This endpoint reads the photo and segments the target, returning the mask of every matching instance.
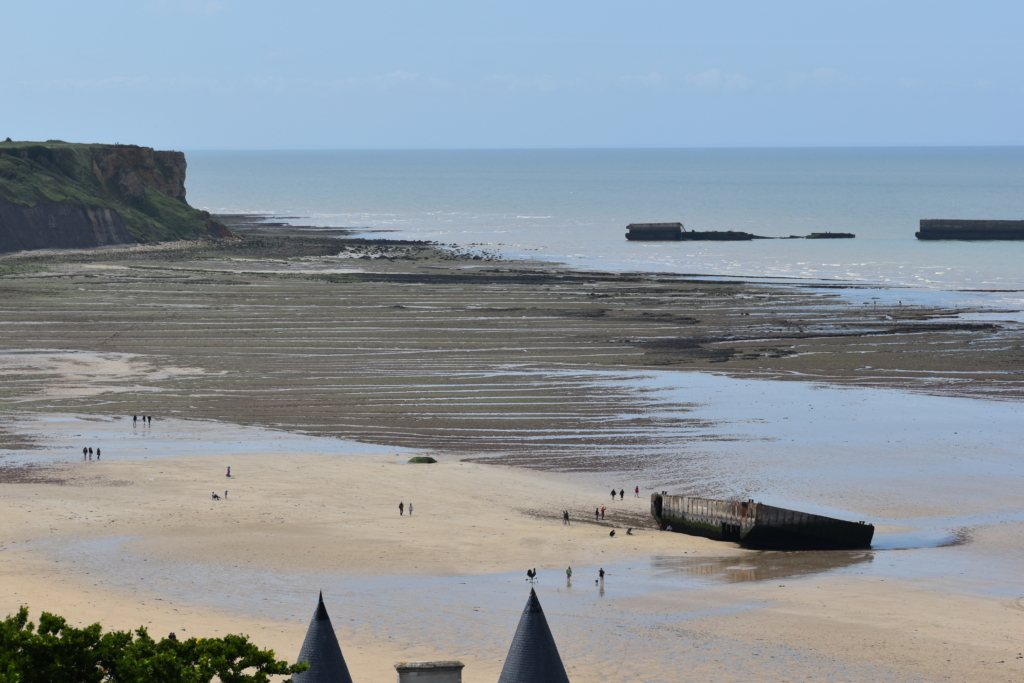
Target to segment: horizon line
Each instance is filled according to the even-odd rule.
[[[526,146],[510,147],[446,147],[442,146],[432,147],[182,147],[182,151],[203,152],[275,152],[279,151],[300,152],[365,151],[394,152],[411,151],[639,151],[711,150],[828,149],[989,149],[1019,148],[1024,147],[1024,143],[998,143],[976,144],[934,144],[814,145],[746,145],[642,146],[587,146],[537,147]],[[89,143],[93,144],[110,144],[108,143]]]

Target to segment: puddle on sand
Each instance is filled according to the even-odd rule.
[[[155,597],[180,603],[189,603],[264,620],[287,623],[301,637],[321,590],[342,644],[359,638],[393,646],[396,652],[422,651],[437,659],[505,653],[531,586],[537,591],[565,660],[606,662],[635,661],[637,652],[647,652],[629,680],[645,680],[645,670],[672,671],[705,657],[728,662],[732,641],[707,642],[701,633],[686,625],[702,617],[761,609],[768,601],[734,598],[724,593],[710,599],[697,593],[700,588],[729,578],[722,574],[674,571],[669,557],[606,565],[604,582],[597,581],[599,566],[574,567],[573,581],[567,582],[563,569],[540,572],[536,584],[527,583],[523,572],[460,577],[356,576],[322,572],[276,572],[180,562],[155,562],[126,550],[130,538],[111,538],[103,540],[41,543],[66,571],[144,602]],[[764,644],[757,651],[779,658],[779,665],[791,672],[800,668],[804,675],[831,671],[830,661],[805,661],[810,654]],[[657,609],[638,608],[638,597],[663,591],[683,591],[682,598],[666,603],[659,601]],[[680,649],[681,637],[700,643],[700,647]],[[735,557],[718,559],[724,569],[739,561]],[[183,621],[177,632],[192,635],[189,623]],[[884,675],[863,680],[891,680]],[[788,575],[764,575],[772,580]]]
[[[0,463],[5,465],[29,463],[49,463],[81,460],[83,446],[101,447],[104,460],[151,458],[187,455],[228,455],[254,453],[386,454],[397,453],[416,454],[417,450],[397,447],[388,447],[327,437],[311,436],[258,427],[236,425],[229,423],[155,418],[151,426],[133,425],[131,417],[108,418],[67,415],[7,415],[6,431],[42,445],[42,449],[24,450],[0,450]]]
[[[982,574],[977,562],[948,548],[901,551],[752,552],[725,556],[657,556],[604,565],[605,580],[598,581],[598,566],[574,566],[572,582],[566,580],[564,569],[541,570],[536,584],[527,583],[523,572],[447,577],[387,576],[355,576],[329,572],[281,572],[208,564],[154,560],[130,550],[132,538],[116,537],[106,539],[41,541],[31,544],[59,563],[64,572],[96,585],[117,589],[128,599],[145,601],[154,598],[201,606],[268,621],[291,623],[298,635],[304,631],[319,591],[323,591],[334,625],[343,641],[354,638],[392,644],[399,650],[428,649],[436,659],[457,658],[469,652],[505,653],[530,587],[536,588],[554,632],[564,634],[562,655],[606,661],[611,650],[622,649],[623,656],[652,647],[653,658],[667,652],[664,666],[678,668],[686,654],[676,650],[679,636],[689,633],[687,623],[710,615],[733,614],[764,608],[771,600],[734,598],[729,591],[709,593],[708,586],[746,582],[765,582],[774,590],[776,583],[837,574],[870,575],[884,580],[891,577],[961,577],[975,585]],[[616,628],[595,641],[587,634],[613,619]],[[671,642],[656,642],[659,634],[667,634]],[[183,622],[179,630],[190,635],[188,622]],[[654,610],[636,605],[658,605]]]
[[[27,545],[38,548],[73,574],[88,575],[92,581],[131,593],[156,592],[172,599],[269,619],[304,618],[309,595],[321,589],[346,599],[351,617],[371,621],[391,609],[428,612],[439,604],[452,609],[469,604],[479,609],[504,610],[503,596],[508,589],[517,594],[525,579],[524,572],[449,577],[425,576],[351,575],[333,572],[282,572],[244,567],[181,561],[156,560],[130,550],[131,536],[99,539],[38,541]],[[601,598],[628,598],[667,591],[699,590],[713,584],[789,580],[827,574],[846,573],[904,577],[970,573],[976,577],[1000,580],[1000,568],[991,564],[985,572],[973,566],[981,561],[968,555],[952,559],[947,548],[897,551],[754,551],[720,556],[691,554],[653,556],[604,565],[607,577],[604,587],[596,582],[599,566],[574,566],[572,581],[567,583],[564,570],[540,570],[536,587],[557,592],[559,608],[569,612],[586,609],[580,606]]]
[[[875,534],[871,546],[873,550],[903,550],[945,547],[955,545],[964,541],[964,537],[946,529],[919,529],[914,531],[882,534]]]
[[[651,559],[651,569],[660,576],[675,575],[698,577],[710,581],[730,583],[784,579],[792,579],[856,567],[861,570],[869,568],[860,565],[870,564],[874,558],[873,551],[841,551],[759,552],[740,557],[660,556]]]

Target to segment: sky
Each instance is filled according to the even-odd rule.
[[[1024,145],[1024,1],[1001,1],[711,2],[495,1],[488,2],[188,0],[76,1],[0,0],[0,139],[132,143],[168,149],[589,148],[651,147]]]

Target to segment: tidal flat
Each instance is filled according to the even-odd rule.
[[[232,241],[9,255],[0,259],[0,411],[0,487],[6,520],[0,545],[0,612],[59,599],[69,616],[129,629],[141,618],[161,629],[245,630],[291,657],[304,635],[305,596],[323,587],[350,666],[367,680],[388,676],[391,662],[409,658],[463,658],[468,681],[495,680],[524,595],[516,588],[527,566],[542,569],[539,589],[572,680],[663,680],[682,669],[712,680],[1006,680],[1021,673],[1024,471],[1018,461],[1024,352],[1019,312],[900,304],[900,294],[850,283],[748,282],[693,275],[585,272],[426,243],[262,234]],[[645,528],[649,492],[664,489],[701,495],[741,496],[871,520],[879,526],[878,549],[862,553],[762,553]],[[637,486],[643,494],[610,507],[607,489]],[[441,466],[402,465],[417,451],[430,451]],[[81,446],[103,446],[103,463],[82,463]],[[636,539],[608,539],[608,527],[637,526]],[[209,491],[231,488],[230,508],[210,502]],[[397,516],[397,500],[416,500],[416,518]],[[593,587],[591,575],[601,565],[611,572],[605,587]],[[132,414],[154,415],[153,428],[132,427]],[[593,507],[609,506],[613,516],[594,523]],[[571,562],[580,577],[567,587],[563,572]],[[562,527],[562,509],[571,509],[577,525]],[[227,464],[239,477],[224,483]]]

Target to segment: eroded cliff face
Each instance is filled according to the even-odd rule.
[[[83,248],[134,243],[136,241],[127,230],[119,215],[114,210],[103,208],[82,208],[66,203],[42,203],[34,207],[13,203],[0,196],[0,253],[16,251],[50,248]]]
[[[79,145],[54,141],[47,143],[0,143],[0,252],[45,248],[76,248],[180,239],[233,237],[230,230],[213,220],[207,212],[194,209],[186,203],[185,179],[187,164],[183,153],[129,145]]]
[[[92,169],[100,183],[109,191],[118,192],[134,197],[143,197],[146,184],[164,195],[184,202],[186,194],[185,179],[187,166],[184,153],[173,151],[156,151],[152,148],[124,145],[116,145],[97,149],[92,156]]]

